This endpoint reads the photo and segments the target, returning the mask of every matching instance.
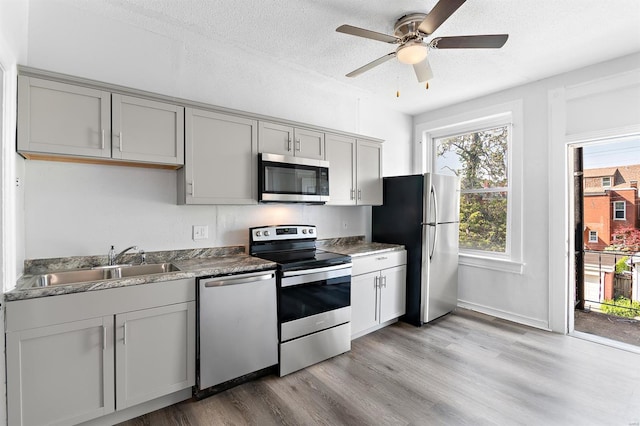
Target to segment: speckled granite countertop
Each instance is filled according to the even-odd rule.
[[[92,267],[106,264],[106,256],[92,256],[46,259],[29,260],[25,262],[25,275],[20,278],[15,289],[4,294],[5,302],[90,291],[199,277],[230,274],[275,269],[276,263],[251,256],[244,253],[243,246],[206,249],[183,250],[147,253],[147,263],[156,263],[169,262],[174,264],[180,271],[124,278],[42,287],[34,287],[40,274],[49,272]],[[133,262],[134,254],[124,258],[123,263]]]
[[[25,261],[25,274],[19,279],[15,289],[4,294],[5,302],[35,298],[99,290],[175,280],[276,269],[276,263],[245,254],[243,245],[228,247],[152,252],[147,252],[147,264],[170,262],[175,265],[179,271],[115,279],[42,287],[35,286],[39,275],[51,272],[94,267],[107,264],[106,256],[85,256],[29,260]],[[317,245],[319,249],[357,257],[405,249],[402,245],[379,243],[367,243],[364,236],[349,237],[318,240]],[[129,254],[123,257],[123,263],[137,264],[136,254]]]
[[[352,237],[329,239],[318,241],[318,248],[324,250],[341,254],[349,255],[353,257],[364,256],[382,253],[392,251],[404,250],[404,246],[395,244],[379,243],[373,242],[367,243],[364,236],[355,236],[357,237]]]

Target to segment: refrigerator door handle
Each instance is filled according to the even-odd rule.
[[[433,184],[430,191],[434,201],[434,212],[435,224],[429,224],[430,226],[434,226],[434,236],[433,245],[429,254],[429,259],[431,260],[433,256],[437,242],[438,236],[438,228],[437,224],[438,220],[438,206],[437,195]]]

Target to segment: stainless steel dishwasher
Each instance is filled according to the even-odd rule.
[[[203,397],[238,384],[247,379],[268,373],[270,368],[275,370],[278,362],[277,307],[275,271],[259,272],[199,279],[198,290],[198,345],[196,397]]]

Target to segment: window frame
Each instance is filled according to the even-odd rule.
[[[417,174],[434,171],[435,152],[433,139],[495,127],[506,124],[511,124],[510,141],[508,148],[508,172],[510,192],[508,196],[507,219],[507,239],[508,251],[504,253],[464,250],[459,251],[459,265],[519,274],[524,272],[523,251],[523,186],[523,105],[523,100],[519,99],[485,108],[473,110],[453,116],[447,116],[432,121],[416,123],[414,131],[417,136],[414,167]]]
[[[626,201],[613,201],[613,219],[617,221],[626,221]],[[623,212],[623,216],[622,218],[618,218],[615,214],[619,211]],[[615,206],[620,203],[622,204],[622,209],[619,209]]]
[[[588,234],[588,242],[591,243],[597,243],[598,241],[598,231],[596,231],[590,230]],[[596,236],[594,237],[596,238],[592,238],[592,235]]]
[[[505,242],[505,248],[504,252],[500,252],[465,248],[459,248],[459,252],[476,256],[504,257],[509,258],[511,253],[511,240],[510,236],[511,224],[511,197],[512,193],[511,186],[511,175],[512,171],[511,158],[513,123],[510,115],[506,115],[496,121],[492,118],[482,123],[483,126],[474,130],[436,136],[432,135],[431,140],[434,155],[432,157],[432,170],[437,170],[437,158],[436,154],[438,141],[442,139],[475,133],[490,130],[501,127],[507,127],[507,133],[508,137],[507,146],[507,187],[501,187],[461,189],[459,194],[490,194],[501,193],[503,192],[507,194],[506,229]],[[499,123],[504,120],[501,124],[494,125],[493,123]],[[483,124],[487,124],[492,123],[488,126]]]
[[[612,185],[611,184],[612,181],[610,176],[606,176],[601,178],[601,183],[603,188],[611,188]],[[608,181],[608,184],[605,184],[605,179],[609,180]]]

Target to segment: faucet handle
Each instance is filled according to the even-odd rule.
[[[139,253],[141,260],[141,264],[146,264],[146,254],[144,250],[140,249],[139,252]]]

